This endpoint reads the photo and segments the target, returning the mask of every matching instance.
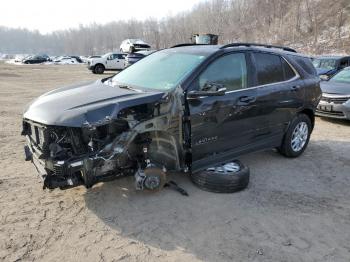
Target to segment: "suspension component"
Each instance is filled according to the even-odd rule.
[[[140,169],[135,173],[136,185],[136,189],[139,190],[159,191],[163,188],[166,182],[166,174],[162,169],[151,164],[149,164],[144,170]]]

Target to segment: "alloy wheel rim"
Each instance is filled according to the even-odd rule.
[[[239,163],[235,162],[231,162],[220,166],[212,167],[211,167],[206,170],[218,173],[227,174],[235,173],[241,170]]]
[[[308,138],[308,134],[309,130],[308,129],[308,125],[305,123],[307,122],[301,122],[297,124],[293,131],[291,141],[291,145],[292,149],[294,152],[298,152],[301,151],[304,147]]]

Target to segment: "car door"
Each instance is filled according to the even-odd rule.
[[[127,55],[122,54],[118,54],[117,57],[116,65],[116,69],[124,69],[125,63],[125,56]]]
[[[226,95],[218,96],[204,96],[193,98],[187,98],[191,122],[192,169],[202,168],[219,162],[227,160],[236,152],[243,150],[251,145],[254,139],[256,128],[263,128],[264,122],[259,115],[259,110],[256,106],[256,88],[251,88],[251,75],[249,58],[245,52],[236,52],[223,55],[212,62],[203,70],[191,85],[189,90],[206,90],[210,84],[220,85],[226,88]]]
[[[303,82],[297,74],[297,73],[283,57],[277,54],[265,52],[256,52],[252,52],[253,57],[252,57],[256,72],[257,99],[256,102],[260,108],[266,124],[263,130],[257,131],[261,139],[277,140],[282,139],[285,129],[299,108],[303,106],[304,95]]]
[[[112,54],[109,56],[108,57],[106,61],[106,69],[117,69],[118,67],[118,54]]]

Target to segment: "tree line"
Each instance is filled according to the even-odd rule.
[[[189,11],[180,13],[160,19],[152,18],[141,21],[137,20],[119,21],[111,22],[103,25],[95,23],[87,25],[81,25],[77,28],[57,31],[47,34],[42,34],[37,31],[0,27],[0,53],[46,53],[52,55],[90,55],[101,54],[111,51],[118,51],[121,42],[128,38],[140,38],[151,44],[154,49],[165,48],[176,44],[189,42],[192,34],[197,33],[212,33],[220,35],[219,42],[223,44],[233,42],[255,42],[291,46],[300,51],[312,54],[333,53],[350,53],[350,0],[344,0],[207,0],[196,5]]]

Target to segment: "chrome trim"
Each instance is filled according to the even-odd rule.
[[[270,84],[260,85],[252,87],[246,88],[235,90],[229,91],[224,94],[240,91],[243,91],[257,88],[266,87],[275,85],[282,84],[294,81],[301,78],[299,77],[301,76],[297,76],[296,74],[296,76],[288,80],[279,82],[272,83]]]
[[[342,95],[334,94],[326,93],[322,93],[323,98],[324,97],[331,98],[346,98],[350,99],[350,95]]]

